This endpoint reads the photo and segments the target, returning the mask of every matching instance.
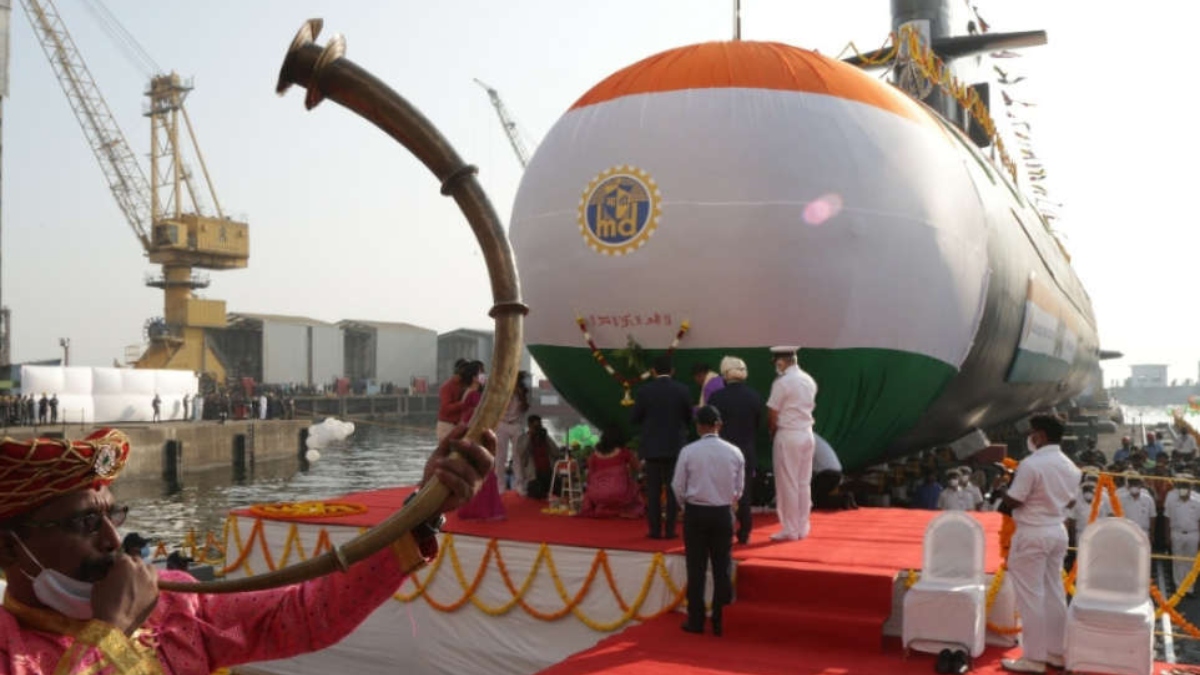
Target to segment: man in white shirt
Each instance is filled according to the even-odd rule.
[[[1164,505],[1164,511],[1169,529],[1172,555],[1181,558],[1195,558],[1200,544],[1200,499],[1193,495],[1194,477],[1188,474],[1181,474],[1175,477],[1175,488],[1167,494]],[[1175,559],[1173,563],[1173,576],[1177,590],[1193,566],[1193,560]],[[1187,595],[1191,596],[1194,592],[1194,587],[1188,589]]]
[[[1179,439],[1173,454],[1173,459],[1177,460],[1182,459],[1191,459],[1195,457],[1197,452],[1197,441],[1186,426],[1180,426],[1178,432]]]
[[[1009,578],[1013,583],[1018,611],[1022,619],[1021,641],[1023,654],[1019,659],[1001,659],[1002,668],[1015,672],[1044,673],[1047,665],[1061,667],[1063,663],[1067,604],[1062,579],[1063,562],[1069,545],[1065,522],[1077,495],[1081,472],[1059,448],[1065,426],[1059,418],[1049,415],[1036,415],[1029,420],[1030,430],[1026,441],[1031,453],[1017,468],[1004,500],[1005,507],[1011,510],[1016,527],[1008,557]]]
[[[1151,525],[1157,514],[1157,508],[1154,497],[1144,487],[1142,478],[1136,471],[1128,471],[1125,475],[1125,486],[1117,490],[1116,497],[1123,511],[1124,517],[1131,520],[1140,527],[1152,541]]]
[[[1075,536],[1076,546],[1090,522],[1091,510],[1096,496],[1098,482],[1097,473],[1087,472],[1084,478],[1074,506],[1071,513],[1071,521]],[[1112,516],[1112,511],[1107,492],[1102,492],[1099,497],[1100,503],[1097,512],[1097,519],[1106,518]]]
[[[683,528],[687,573],[687,597],[688,619],[681,625],[684,632],[703,633],[705,610],[704,595],[708,563],[711,559],[713,576],[712,627],[714,635],[722,636],[722,607],[730,602],[732,595],[730,574],[733,527],[736,505],[743,489],[745,465],[742,453],[738,447],[720,438],[721,417],[717,407],[706,405],[696,411],[696,426],[701,438],[683,448],[677,460],[671,486],[677,500],[684,508]]]
[[[768,426],[773,438],[773,467],[776,492],[776,509],[782,529],[771,536],[771,541],[790,541],[804,538],[809,534],[812,504],[811,485],[815,444],[813,433],[813,416],[817,386],[813,378],[799,368],[796,357],[797,347],[772,347],[771,352],[778,376],[772,385],[768,402]]]
[[[982,501],[981,497],[976,501],[975,494],[969,487],[969,477],[959,468],[953,468],[947,471],[947,488],[940,493],[938,505],[939,510],[948,510],[969,511],[976,510]]]

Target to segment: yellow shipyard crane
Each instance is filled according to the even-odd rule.
[[[151,124],[150,180],[147,179],[98,88],[52,0],[20,0],[45,53],[98,162],[113,195],[150,262],[161,265],[161,274],[147,276],[146,285],[164,290],[163,318],[146,322],[147,349],[135,365],[140,368],[180,369],[208,375],[220,383],[225,380],[225,366],[206,340],[205,329],[226,327],[225,302],[194,297],[193,290],[209,286],[208,277],[194,272],[195,268],[216,270],[246,268],[249,256],[248,223],[235,221],[223,214],[183,102],[193,86],[174,73],[152,75],[146,94],[150,101],[144,112]],[[186,134],[200,167],[216,216],[206,214],[182,154],[181,137]],[[125,32],[109,14],[110,28]],[[126,32],[125,39],[140,50]]]

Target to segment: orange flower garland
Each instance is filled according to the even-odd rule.
[[[644,371],[636,379],[627,377],[617,372],[595,343],[587,328],[587,321],[581,316],[577,316],[575,320],[581,331],[588,346],[591,350],[593,358],[604,368],[607,373],[624,387],[624,395],[621,402],[622,406],[632,406],[634,402],[630,394],[632,386],[641,380],[649,379],[652,373],[648,370]],[[690,329],[690,324],[689,320],[683,320],[667,352],[668,356],[674,353],[682,339]]]

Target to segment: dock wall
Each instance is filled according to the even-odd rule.
[[[300,450],[301,434],[310,424],[310,420],[270,420],[266,421],[231,421],[224,423],[168,423],[119,427],[130,437],[131,449],[123,476],[127,479],[178,479],[185,473],[226,467],[239,468],[258,462],[297,457]],[[78,438],[78,433],[68,432],[68,438]]]

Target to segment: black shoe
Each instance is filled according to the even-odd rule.
[[[935,672],[944,675],[951,673],[952,662],[954,659],[954,653],[949,649],[944,649],[939,652],[935,665]]]
[[[711,617],[712,631],[713,635],[720,638],[723,634],[723,617],[720,609],[715,609]]]
[[[958,650],[951,656],[949,673],[956,675],[963,675],[969,672],[971,668],[970,658],[966,651]]]
[[[680,626],[682,630],[689,633],[702,634],[703,632],[703,627],[697,627],[693,626],[690,622],[686,621]]]
[[[647,534],[647,538],[656,540],[663,539],[662,535],[657,533],[652,532]]]

